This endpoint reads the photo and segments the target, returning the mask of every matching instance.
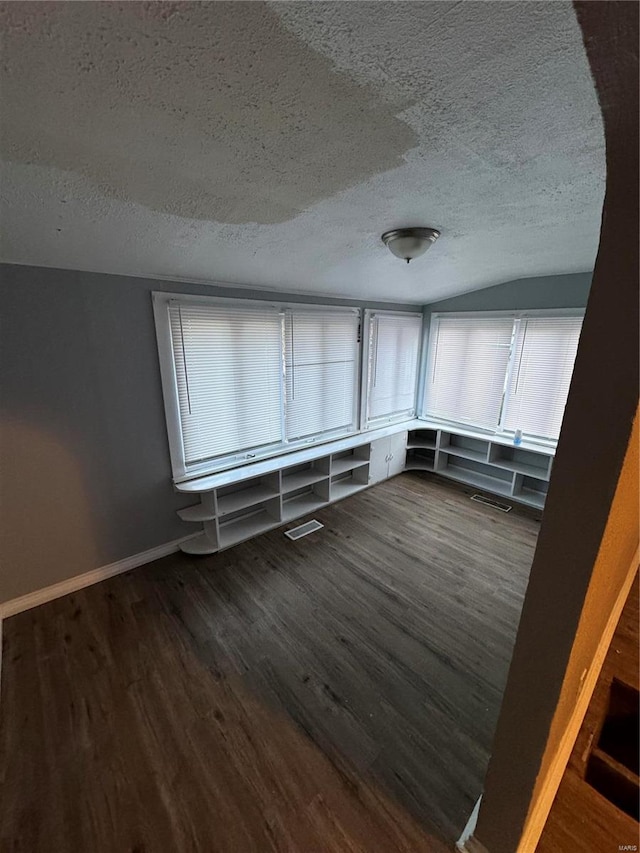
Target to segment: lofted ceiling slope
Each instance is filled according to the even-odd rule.
[[[599,109],[573,9],[569,2],[351,2],[1,3],[3,29],[0,144],[2,160],[2,260],[18,263],[423,303],[516,278],[590,270],[595,259],[604,189],[604,143]],[[427,225],[441,229],[442,237],[428,253],[408,266],[391,256],[379,239],[384,230],[405,225]]]

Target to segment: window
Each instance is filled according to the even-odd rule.
[[[153,294],[172,465],[175,480],[276,453],[288,447],[350,434],[357,429],[359,353],[358,334],[360,311],[356,309],[290,306],[246,300],[240,301]]]
[[[238,309],[206,304],[171,302],[169,312],[185,466],[190,466],[211,458],[280,443],[283,437],[280,402],[282,379],[280,364],[281,336],[281,319],[276,310],[256,310]]]
[[[514,346],[513,363],[506,394],[504,425],[505,430],[521,429],[526,434],[557,439],[559,435],[578,345],[582,322],[582,318],[576,317],[555,318],[549,317],[517,320]]]
[[[422,314],[378,312],[367,312],[368,326],[367,400],[366,427],[380,426],[385,423],[407,419],[415,415],[416,390],[423,322]]]
[[[487,428],[497,428],[499,423],[513,332],[513,318],[499,317],[467,318],[441,316],[434,318],[431,331],[430,357],[426,387],[427,412],[430,416]]]
[[[345,311],[292,309],[285,312],[285,364],[286,392],[285,413],[286,437],[288,441],[316,436],[326,437],[355,431],[357,415],[357,396],[355,392],[357,380],[359,312],[355,310]]]
[[[518,429],[531,437],[555,440],[559,435],[582,323],[582,316],[459,316],[435,315],[431,327],[428,374],[425,386],[425,415],[494,430],[514,431]]]

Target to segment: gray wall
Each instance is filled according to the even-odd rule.
[[[0,336],[2,429],[0,436],[0,603],[168,542],[194,531],[194,527],[181,522],[174,511],[194,501],[173,492],[150,291],[163,290],[226,296],[248,296],[341,304],[341,300],[298,296],[34,267],[2,265],[0,269],[1,332]],[[406,307],[389,304],[361,303],[367,307]]]
[[[573,274],[520,279],[475,291],[425,306],[425,312],[508,310],[524,310],[586,307],[592,274],[588,273]]]

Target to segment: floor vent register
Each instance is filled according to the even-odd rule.
[[[471,498],[471,500],[476,501],[485,505],[506,513],[512,510],[512,506],[496,501],[492,499],[479,494],[474,494]]]
[[[285,531],[285,536],[294,541],[299,539],[323,528],[324,525],[314,519],[310,521],[289,530]]]

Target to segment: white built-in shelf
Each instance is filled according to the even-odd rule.
[[[408,470],[414,470],[433,471],[435,466],[435,456],[436,452],[435,447],[414,446],[418,443],[409,436],[409,448],[406,456],[405,467]]]
[[[235,472],[229,471],[199,479],[188,488],[180,483],[179,490],[200,494],[204,505],[211,508],[210,512],[199,505],[180,512],[183,519],[203,522],[205,527],[203,535],[189,540],[183,549],[194,554],[204,554],[227,548],[322,508],[331,502],[367,487],[369,482],[369,456],[373,433],[368,433],[357,439],[342,440],[313,450],[288,454],[279,461],[281,466],[274,467],[274,460],[257,463],[243,466]],[[341,476],[345,479],[335,484],[334,479]],[[375,431],[375,438],[379,439],[379,431]]]
[[[543,509],[546,496],[544,493],[538,491],[526,489],[521,489],[520,491],[513,495],[513,498],[519,502],[526,504],[539,509]]]
[[[544,506],[554,448],[545,448],[529,443],[516,447],[504,439],[449,426],[443,428],[416,420],[381,431],[374,431],[239,468],[178,485],[178,491],[201,495],[202,503],[177,511],[182,520],[204,524],[204,532],[183,542],[180,547],[188,554],[212,554],[323,508],[331,503],[358,493],[370,485],[372,442],[394,432],[408,432],[405,469],[432,472],[483,491],[541,510]]]
[[[199,536],[194,537],[180,544],[180,549],[185,553],[193,555],[203,555],[215,553],[218,549],[217,545],[204,533]]]
[[[434,471],[434,461],[432,458],[431,460],[414,455],[407,457],[406,464],[406,469],[413,469],[429,471]]]
[[[224,548],[258,535],[276,526],[279,522],[268,514],[266,510],[260,510],[260,511],[231,520],[220,524],[219,529],[219,539],[220,547]]]
[[[515,461],[499,460],[493,460],[489,463],[494,467],[519,473],[539,479],[547,481],[549,479],[548,464],[546,469],[528,464]]]
[[[331,482],[331,500],[340,500],[365,488],[367,484],[360,483],[355,481],[351,478],[344,478],[346,479]]]
[[[329,474],[320,472],[315,469],[306,469],[308,470],[298,471],[288,474],[283,471],[282,484],[282,493],[288,493],[312,485],[328,478]]]
[[[369,464],[369,460],[358,458],[354,456],[342,457],[336,459],[332,459],[331,466],[331,475],[333,476],[341,474]]]
[[[329,502],[324,500],[314,493],[307,493],[283,501],[282,514],[282,521],[286,522],[307,514],[311,513],[327,505]]]
[[[493,477],[487,474],[459,468],[454,465],[448,465],[446,469],[438,470],[436,472],[456,481],[461,482],[492,493],[505,496],[511,496],[512,491],[511,482]]]
[[[447,425],[426,419],[421,422],[421,427],[416,427],[415,422],[404,427],[410,430],[410,438],[416,438],[416,433],[426,428],[434,431],[439,434],[441,444],[448,442],[450,436],[454,436],[458,439],[468,439],[479,442],[489,442],[494,447],[499,446],[508,451],[516,447],[513,443],[513,437],[511,436],[484,430]],[[517,450],[537,453],[552,458],[555,454],[555,443],[544,441],[533,441],[525,435],[522,440],[521,444],[517,446]]]
[[[279,496],[279,492],[273,488],[265,485],[256,485],[239,491],[218,495],[218,512],[220,516],[236,512],[242,509],[247,508]]]
[[[482,451],[478,451],[450,444],[440,447],[440,451],[457,457],[479,462],[486,463],[487,459],[488,445],[486,450]]]
[[[177,512],[178,516],[184,521],[193,522],[199,522],[211,520],[215,519],[215,513],[212,509],[200,503],[196,505],[185,508]]]
[[[553,456],[553,448],[536,446],[529,442],[524,446],[511,444],[502,436],[496,437],[448,426],[436,431],[438,439],[433,466],[429,458],[421,458],[419,448],[412,449],[407,455],[406,469],[431,470],[440,475],[490,493],[539,509],[543,509]],[[407,444],[411,448],[421,440],[419,430],[410,430]]]

